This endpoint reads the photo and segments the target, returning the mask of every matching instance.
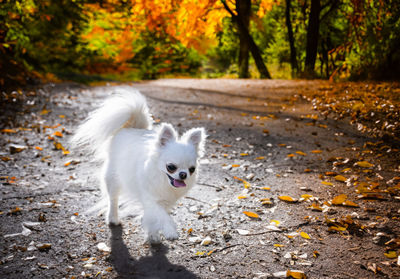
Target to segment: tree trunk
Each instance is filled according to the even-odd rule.
[[[256,64],[258,70],[260,74],[260,78],[265,78],[270,79],[271,77],[267,68],[264,63],[259,50],[253,39],[249,33],[249,31],[246,27],[242,21],[238,16],[234,14],[227,4],[225,0],[221,0],[226,10],[228,11],[232,18],[234,22],[238,25],[239,33],[243,34],[244,38],[248,42],[250,51],[253,57]],[[238,1],[243,1],[241,0],[235,0]]]
[[[286,9],[285,13],[286,17],[286,23],[288,32],[288,36],[290,47],[290,58],[292,73],[292,77],[296,77],[295,76],[298,72],[298,65],[296,51],[292,26],[291,21],[290,13],[291,5],[291,0],[286,0]]]
[[[239,59],[238,63],[239,69],[239,78],[249,78],[249,48],[250,48],[248,40],[246,40],[246,36],[241,32],[239,32],[240,47],[239,48]],[[237,16],[243,23],[247,30],[249,30],[250,17],[251,11],[251,0],[237,0],[236,3]]]
[[[319,20],[321,8],[320,0],[311,0],[311,7],[308,24],[307,31],[306,56],[305,61],[305,72],[306,76],[310,77],[314,76],[314,70],[317,54],[319,34],[319,26],[320,20]]]

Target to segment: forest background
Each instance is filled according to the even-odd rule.
[[[20,86],[38,79],[53,80],[74,80],[84,82],[96,80],[134,80],[176,76],[262,78],[320,78],[334,80],[380,79],[400,79],[400,2],[395,0],[231,0],[104,0],[100,1],[82,0],[0,0],[0,84],[3,88]]]

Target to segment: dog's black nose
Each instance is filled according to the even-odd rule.
[[[185,178],[186,180],[187,174],[186,172],[185,172],[180,172],[179,175],[180,179],[184,180]]]

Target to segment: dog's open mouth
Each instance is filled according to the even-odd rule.
[[[171,185],[178,188],[182,187],[186,187],[186,185],[184,181],[182,180],[175,179],[169,175],[167,173],[168,179],[169,177],[170,183]]]

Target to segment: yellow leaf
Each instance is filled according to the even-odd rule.
[[[308,234],[304,232],[300,232],[300,236],[305,239],[311,239],[309,235]]]
[[[40,115],[45,115],[51,112],[51,110],[43,109],[40,113]]]
[[[17,131],[12,129],[2,129],[1,132],[6,133],[17,133]]]
[[[307,169],[304,170],[305,173],[309,173],[313,171],[312,170],[307,168]]]
[[[297,154],[302,156],[306,156],[307,154],[301,151],[296,151]]]
[[[246,199],[247,197],[248,196],[241,195],[237,197],[239,198],[237,199]]]
[[[266,158],[263,156],[258,157],[254,158],[257,160],[262,160]]]
[[[278,226],[280,225],[280,221],[276,220],[271,220],[270,223],[271,225]]]
[[[342,194],[338,196],[336,196],[336,197],[332,199],[332,204],[335,205],[342,205],[345,201],[347,199],[347,195],[343,194]]]
[[[274,244],[275,247],[284,247],[284,245],[280,244]]]
[[[337,175],[334,177],[336,181],[342,182],[346,182],[347,178],[341,175]]]
[[[297,202],[297,199],[295,199],[289,196],[279,196],[278,198],[283,201],[290,202]]]
[[[204,256],[206,252],[207,251],[199,251],[194,254],[197,256]]]
[[[359,207],[359,205],[351,201],[347,200],[344,202],[345,207],[346,206],[353,207]]]
[[[286,156],[290,158],[295,157],[295,154],[289,154]]]
[[[268,191],[272,189],[269,187],[261,187],[260,189]]]
[[[328,231],[336,231],[341,232],[346,231],[346,228],[341,226],[335,226],[337,225],[329,227]]]
[[[302,198],[306,200],[307,200],[312,197],[314,196],[308,194],[304,194],[300,196],[302,197]]]
[[[241,116],[247,116],[249,114],[247,113],[241,113]]]
[[[62,153],[64,154],[62,155],[66,155],[70,154],[70,151],[64,149]]]
[[[250,154],[246,153],[240,153],[240,156],[245,157],[243,156],[248,156]]]
[[[59,137],[63,137],[63,134],[61,132],[57,131],[55,132],[51,135]]]
[[[65,118],[65,115],[59,115],[59,118]]]
[[[259,215],[256,213],[248,211],[243,211],[243,213],[249,217],[254,218],[259,218]]]
[[[311,153],[318,154],[322,153],[322,150],[312,150]]]
[[[333,186],[333,183],[325,181],[321,181],[322,184],[329,186]]]
[[[263,133],[268,134],[269,132],[269,130],[265,129],[264,128]]]
[[[373,167],[374,165],[366,161],[358,161],[360,162],[356,162],[355,164],[360,167],[367,168]]]
[[[390,250],[392,251],[389,251],[386,253],[383,254],[388,258],[393,259],[391,258],[396,258],[397,256],[397,255],[396,251]]]
[[[260,200],[263,206],[264,205],[272,205],[273,203],[270,198],[264,198]]]
[[[35,149],[41,151],[43,150],[43,148],[38,146],[35,146]]]
[[[65,150],[61,143],[59,142],[53,142],[55,149],[60,150]]]
[[[209,251],[207,254],[207,256],[209,256],[215,251],[217,250],[216,249]]]
[[[231,147],[233,145],[225,144],[221,146],[225,147]]]
[[[351,171],[351,168],[346,168],[344,169],[340,172],[344,172],[343,173]]]
[[[232,164],[232,166],[233,168],[240,167],[240,164]]]
[[[305,274],[304,273],[304,272],[296,270],[287,270],[286,275],[286,277],[290,277],[296,279],[305,279],[307,278]]]
[[[314,211],[318,211],[322,212],[323,210],[324,209],[317,204],[318,203],[314,203],[308,208],[310,208]]]

